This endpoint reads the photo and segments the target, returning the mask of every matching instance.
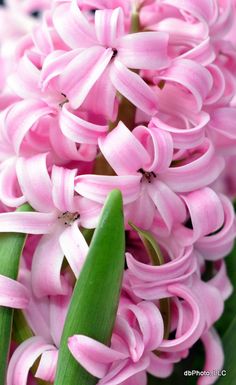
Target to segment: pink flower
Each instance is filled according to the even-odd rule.
[[[125,35],[124,17],[122,9],[118,7],[114,10],[97,10],[95,16],[95,25],[91,25],[82,13],[74,0],[70,4],[66,3],[57,5],[53,15],[53,21],[56,29],[63,40],[75,53],[74,58],[70,59],[67,52],[61,52],[56,58],[54,52],[46,58],[43,65],[41,81],[44,89],[52,79],[59,75],[58,87],[68,98],[72,108],[77,108],[82,104],[92,88],[102,75],[107,74],[102,78],[104,91],[100,88],[104,96],[105,106],[108,98],[114,100],[116,89],[136,106],[152,116],[156,112],[157,106],[157,99],[151,88],[136,74],[125,68],[158,70],[168,65],[167,49],[168,35],[164,33],[154,32],[137,33]],[[109,92],[105,92],[108,86]]]
[[[143,301],[136,305],[131,304],[122,309],[122,314],[118,315],[112,337],[111,347],[108,347],[90,338],[82,335],[76,335],[70,338],[68,342],[69,349],[78,362],[88,371],[96,377],[101,378],[98,384],[105,385],[116,385],[120,384],[125,385],[137,383],[145,385],[147,380],[145,370],[150,371],[155,367],[155,372],[160,377],[167,377],[171,372],[174,365],[156,356],[152,351],[158,348],[163,338],[163,323],[161,315],[158,309],[153,303]]]
[[[22,309],[27,307],[29,302],[29,294],[26,288],[20,283],[3,275],[0,275],[0,306],[4,306],[13,308],[17,308]]]
[[[171,164],[173,157],[173,141],[170,133],[155,126],[150,127],[138,126],[131,132],[121,123],[103,139],[99,138],[99,144],[101,151],[118,176],[81,175],[76,178],[75,190],[83,196],[97,204],[103,203],[108,192],[116,186],[122,190],[124,198],[124,203],[127,209],[125,217],[142,227],[150,228],[153,222],[156,209],[170,232],[174,224],[186,221],[186,209],[183,201],[177,193],[184,193],[199,189],[213,182],[219,175],[223,167],[223,159],[216,155],[210,141],[206,138],[200,146],[185,152],[186,158],[181,154],[184,159],[176,160],[177,165]],[[221,219],[214,220],[214,231],[222,225],[223,217],[221,213]],[[205,235],[212,232],[210,227],[204,231]],[[143,210],[144,206],[147,215],[143,219]]]
[[[88,249],[86,242],[78,227],[79,217],[79,204],[78,197],[74,197],[74,179],[77,171],[54,166],[53,165],[51,179],[48,173],[45,154],[41,154],[28,159],[19,158],[17,165],[17,173],[19,184],[23,192],[25,198],[38,212],[30,212],[4,213],[0,214],[1,223],[0,227],[0,231],[22,232],[32,234],[45,234],[40,240],[34,253],[32,265],[32,283],[34,292],[36,296],[40,296],[52,294],[56,295],[65,293],[65,288],[60,276],[60,272],[64,256],[65,255],[75,275],[78,276]]]
[[[7,385],[24,385],[28,384],[28,374],[31,367],[40,356],[38,368],[35,376],[46,381],[54,381],[56,369],[58,353],[58,349],[65,319],[71,295],[72,289],[68,281],[68,277],[63,277],[67,291],[63,296],[57,296],[45,297],[41,299],[35,297],[32,291],[31,282],[31,275],[29,269],[21,268],[20,280],[27,288],[30,294],[30,301],[28,306],[24,313],[26,319],[35,336],[26,340],[16,348],[10,359],[7,375]]]
[[[235,80],[236,60],[233,38],[235,8],[232,1],[198,0],[55,0],[50,5],[48,0],[8,0],[8,9],[1,13],[3,27],[0,61],[2,67],[0,105],[0,231],[30,233],[23,255],[18,282],[0,275],[0,305],[22,309],[34,336],[18,346],[10,358],[7,385],[24,385],[29,384],[28,373],[35,360],[40,358],[36,376],[46,381],[54,381],[61,335],[75,279],[79,274],[87,254],[88,248],[80,227],[95,228],[107,194],[116,187],[122,191],[127,239],[126,254],[127,267],[125,271],[117,317],[110,347],[84,335],[77,335],[69,337],[68,346],[75,359],[103,385],[147,385],[147,372],[161,378],[171,375],[175,363],[186,357],[194,344],[201,338],[205,351],[205,370],[222,369],[223,353],[221,343],[213,325],[222,314],[224,302],[232,292],[223,258],[232,248],[236,233],[234,208],[227,195],[233,198],[235,181],[234,170],[230,167],[235,155],[236,84]],[[128,225],[130,220],[143,229],[149,230],[160,247],[164,259],[159,266],[152,265],[137,233]],[[10,212],[24,202],[28,202],[36,212]],[[170,325],[166,326],[166,316],[161,314],[163,301],[170,303]],[[40,20],[31,20],[27,13],[39,9],[44,11]],[[211,279],[205,281],[206,261],[211,261],[213,270]],[[200,377],[197,385],[211,385],[216,377]],[[12,36],[22,37],[11,51]],[[128,112],[132,112],[132,124],[125,125]],[[64,256],[69,266],[63,268]],[[167,338],[166,333],[170,328],[171,337]],[[28,29],[32,33],[22,36]],[[124,110],[125,103],[131,106]]]

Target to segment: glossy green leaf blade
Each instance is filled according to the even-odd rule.
[[[236,373],[236,368],[235,364],[236,358],[236,348],[235,350],[236,342],[236,246],[235,244],[233,250],[225,260],[227,267],[227,271],[230,279],[233,285],[234,290],[232,294],[229,298],[225,303],[224,313],[221,318],[217,323],[217,329],[220,334],[223,335],[222,341],[224,350],[225,358],[224,368],[226,371],[226,377],[220,377],[216,384],[219,385],[230,385],[235,383]]]
[[[26,238],[26,234],[16,233],[0,233],[0,274],[8,277],[13,279],[17,279],[20,258],[22,251]],[[13,309],[5,307],[0,307],[0,350],[1,354],[0,365],[0,383],[3,384],[5,383],[5,375],[8,355],[11,335],[13,315]],[[32,208],[28,204],[24,204],[16,211],[32,211]]]
[[[234,318],[229,327],[224,335],[222,340],[224,349],[225,357],[224,368],[222,368],[226,371],[225,376],[221,376],[217,382],[216,385],[230,385],[235,384],[236,374],[236,367],[235,363],[236,359],[236,352],[235,348],[236,344],[236,316],[234,313]]]
[[[122,205],[122,198],[121,194],[118,190],[114,190],[109,196],[106,202],[97,228],[95,231],[85,263],[75,287],[73,294],[64,328],[60,346],[57,372],[54,385],[92,385],[97,384],[98,380],[85,371],[76,361],[70,353],[67,345],[68,337],[77,334],[83,334],[91,337],[101,342],[109,345],[115,320],[118,304],[124,267],[125,239]]]
[[[236,315],[236,244],[235,244],[233,249],[229,255],[225,258],[225,261],[227,269],[227,274],[233,286],[233,292],[229,298],[225,301],[224,307],[224,311],[221,318],[217,321],[216,326],[217,330],[221,337],[223,336],[230,325],[233,319]]]

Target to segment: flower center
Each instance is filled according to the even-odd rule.
[[[112,50],[113,52],[112,59],[116,57],[118,53],[118,50],[114,48]]]
[[[151,180],[154,178],[156,178],[156,174],[153,172],[148,172],[144,170],[141,168],[137,171],[140,172],[143,176],[148,182],[149,183],[151,183]]]
[[[65,94],[63,93],[60,94],[65,98],[62,102],[59,103],[59,107],[62,108],[64,104],[69,102],[69,101]]]
[[[67,211],[67,212],[62,213],[58,218],[58,219],[62,219],[63,220],[65,225],[70,225],[68,226],[73,225],[71,224],[81,216],[76,212],[74,213],[71,213]]]

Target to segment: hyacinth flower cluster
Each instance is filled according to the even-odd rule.
[[[62,332],[74,286],[86,260],[90,244],[84,233],[97,227],[102,208],[109,193],[115,188],[122,192],[126,239],[126,261],[118,310],[110,347],[87,335],[70,335],[68,349],[77,362],[96,378],[99,385],[147,385],[147,372],[161,379],[170,376],[176,364],[188,356],[190,348],[201,338],[205,351],[204,371],[221,370],[224,362],[223,347],[213,324],[222,316],[225,301],[233,290],[227,274],[224,258],[232,249],[236,233],[235,217],[232,200],[236,192],[236,174],[230,166],[235,158],[236,132],[236,47],[233,39],[235,28],[235,4],[230,0],[82,0],[22,1],[13,0],[0,12],[0,17],[8,27],[1,32],[0,117],[0,232],[29,234],[23,252],[17,281],[0,274],[0,305],[22,310],[33,335],[18,345],[13,339],[7,373],[6,385],[34,385],[38,379],[54,383]],[[144,245],[145,233],[155,244],[155,257],[151,258]],[[214,384],[216,376],[198,378],[197,385]],[[27,202],[33,209],[29,212],[14,211]],[[41,10],[41,18],[31,18],[30,11]],[[212,269],[210,278],[204,279],[208,264]],[[34,378],[30,370],[37,360],[38,366]]]

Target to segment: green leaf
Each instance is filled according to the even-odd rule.
[[[8,277],[13,279],[17,279],[20,258],[25,242],[26,238],[26,234],[16,233],[0,233],[0,274]],[[5,307],[0,307],[0,350],[1,354],[0,365],[0,383],[3,384],[5,383],[5,376],[11,336],[13,316],[13,309]],[[32,211],[32,208],[27,204],[25,204],[16,210],[19,211]]]
[[[124,267],[125,239],[122,205],[122,197],[120,191],[114,190],[109,196],[106,202],[97,228],[95,231],[85,263],[75,287],[73,293],[66,320],[60,345],[59,353],[58,366],[54,385],[95,385],[98,380],[81,367],[73,357],[69,351],[67,345],[68,337],[77,334],[83,334],[95,339],[105,344],[109,345],[116,316],[121,286]]]
[[[236,315],[236,244],[233,249],[229,255],[225,259],[225,261],[227,269],[227,274],[233,286],[234,290],[231,296],[225,301],[223,314],[219,321],[217,321],[216,326],[217,330],[221,336],[223,336],[230,325],[234,316]]]
[[[226,376],[220,376],[218,381],[217,381],[216,385],[231,385],[235,383],[236,373],[236,367],[235,363],[236,357],[235,349],[236,343],[236,316],[234,312],[234,318],[229,327],[224,335],[222,340],[224,349],[225,357],[224,368],[223,368],[226,372]]]
[[[233,285],[234,289],[232,294],[229,299],[225,302],[225,306],[223,315],[216,325],[217,329],[221,336],[223,336],[222,341],[225,355],[225,359],[224,368],[226,371],[226,377],[220,377],[216,384],[219,385],[230,385],[235,382],[236,374],[236,368],[235,364],[236,358],[236,353],[235,349],[236,343],[236,244],[232,251],[229,255],[225,260],[227,268],[228,275]]]
[[[133,230],[135,230],[138,234],[143,243],[151,262],[153,266],[158,266],[163,265],[164,261],[160,248],[152,234],[149,232],[141,229],[135,225],[131,222],[129,222],[129,224]],[[161,311],[164,323],[164,338],[167,339],[169,335],[170,329],[170,300],[169,298],[165,298],[160,300],[160,311]]]

